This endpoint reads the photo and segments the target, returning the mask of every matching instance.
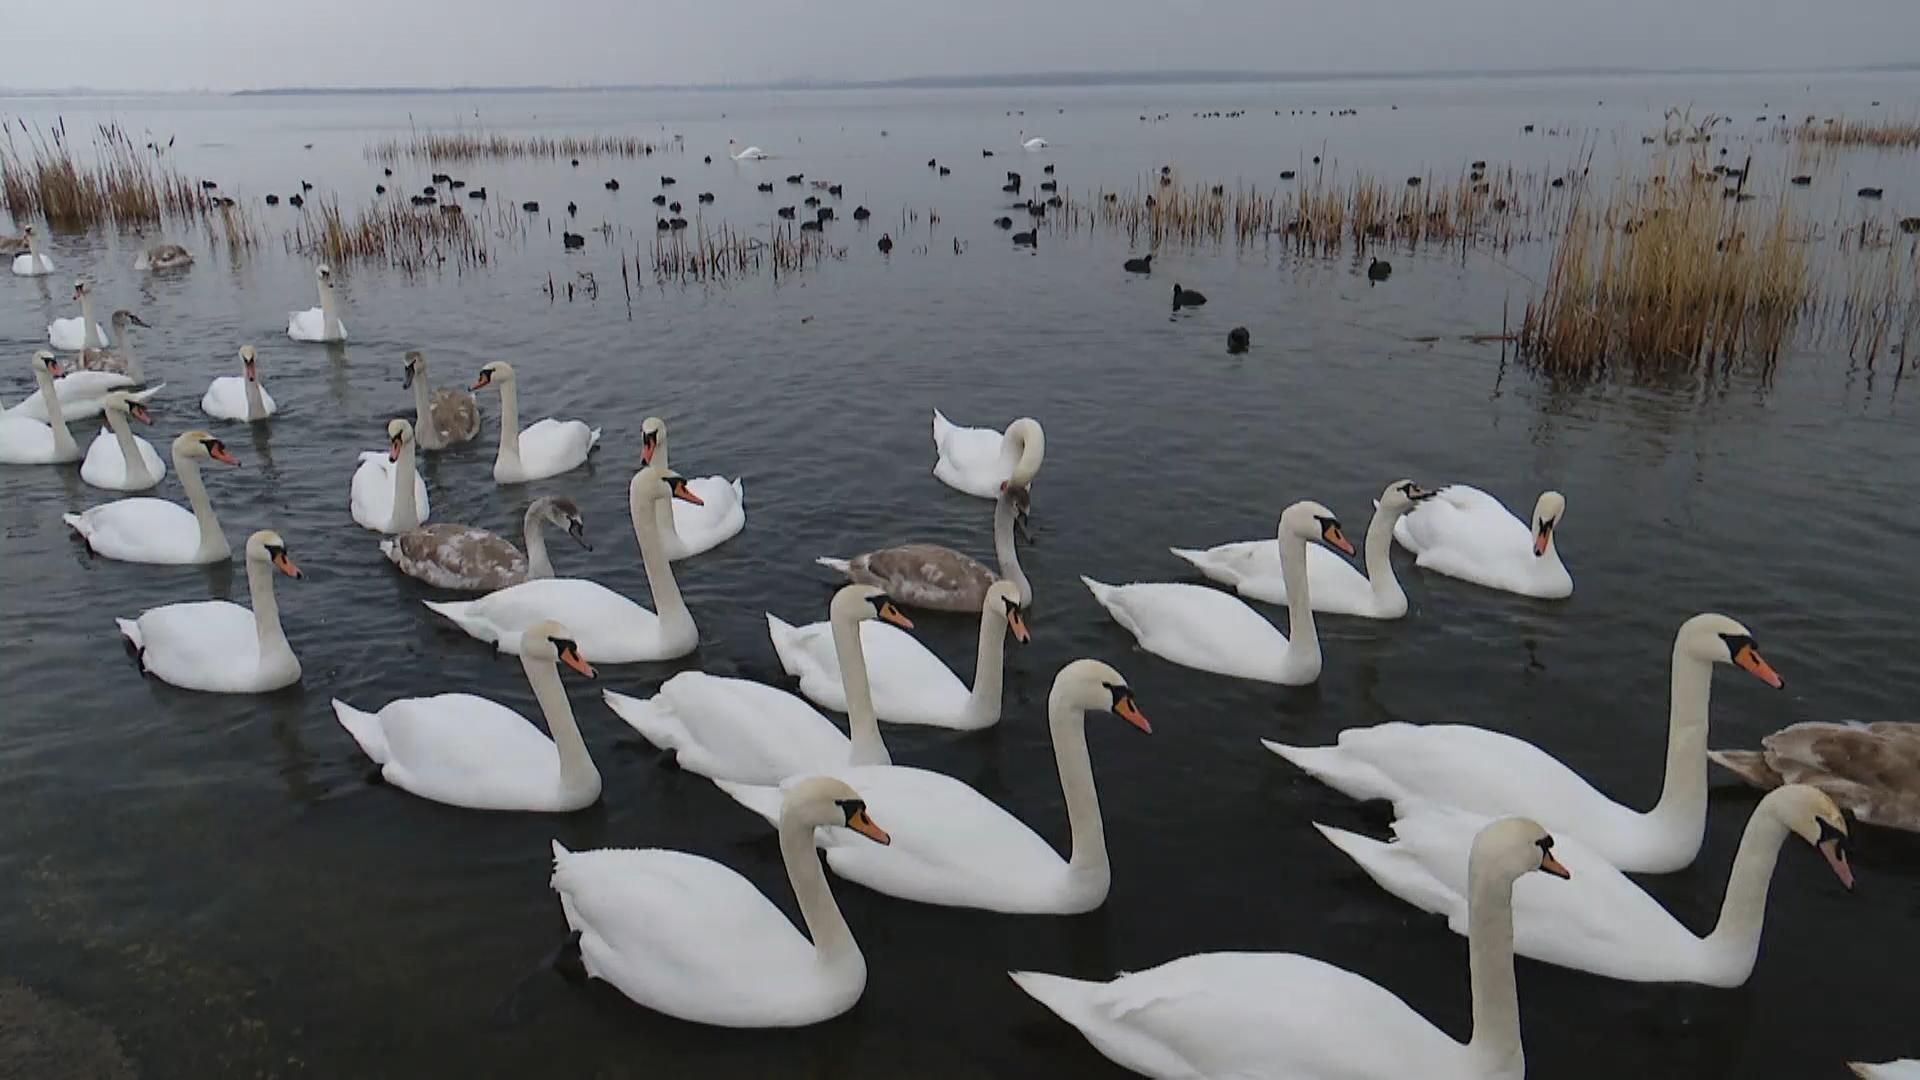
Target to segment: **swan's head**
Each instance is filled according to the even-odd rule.
[[[246,547],[246,557],[249,563],[264,563],[290,578],[301,579],[304,575],[288,555],[286,544],[280,535],[274,530],[260,530],[250,535]]]
[[[514,382],[515,375],[513,367],[505,361],[496,361],[483,365],[469,390],[477,391],[498,383],[505,384]]]
[[[1019,447],[1019,455],[1011,472],[1009,480],[1002,482],[1001,488],[1006,491],[1009,487],[1024,489],[1030,485],[1044,461],[1045,443],[1044,430],[1036,420],[1024,416],[1010,424],[1003,438],[1003,443]]]
[[[257,380],[257,353],[253,345],[248,344],[241,347],[238,354],[243,364],[244,377],[249,380]]]
[[[1532,528],[1534,539],[1534,552],[1537,557],[1543,556],[1551,549],[1554,530],[1565,513],[1566,501],[1563,495],[1556,491],[1546,491],[1539,496],[1533,513]]]
[[[403,389],[410,389],[415,380],[424,376],[426,365],[424,354],[418,350],[410,350],[404,355],[403,364]]]
[[[1844,814],[1827,794],[1809,785],[1795,784],[1781,787],[1769,793],[1762,801],[1756,813],[1767,813],[1819,851],[1846,889],[1852,891],[1854,880],[1849,861],[1849,828]]]
[[[859,833],[883,845],[891,844],[889,835],[876,824],[869,815],[864,801],[856,790],[840,780],[830,777],[810,777],[791,781],[783,786],[781,821],[813,827],[843,827]]]
[[[659,465],[644,468],[635,474],[630,483],[630,502],[635,505],[650,504],[664,498],[675,498],[697,505],[704,505],[704,501],[690,489],[687,479]]]
[[[1704,612],[1685,621],[1676,637],[1675,652],[1708,663],[1728,663],[1740,667],[1774,688],[1783,688],[1783,680],[1762,656],[1753,636],[1743,624],[1723,615]]]
[[[651,465],[656,454],[663,453],[665,447],[666,427],[664,420],[656,416],[645,418],[642,425],[642,454],[641,459],[643,467]]]
[[[49,350],[42,349],[35,352],[32,358],[31,367],[36,380],[56,378],[63,372],[56,354]]]
[[[983,615],[1002,618],[1018,643],[1029,643],[1030,635],[1020,601],[1020,593],[1016,584],[1005,580],[996,580],[987,590],[983,606]]]
[[[413,443],[414,433],[413,425],[405,419],[397,418],[390,421],[387,427],[389,446],[389,462],[397,462],[407,446]]]
[[[1091,659],[1081,659],[1068,664],[1056,676],[1049,697],[1050,708],[1056,705],[1083,711],[1094,710],[1110,712],[1124,719],[1142,731],[1151,734],[1151,724],[1136,704],[1131,689],[1119,672],[1106,663]]]
[[[558,496],[542,496],[529,505],[528,516],[534,520],[546,522],[563,531],[584,549],[590,551],[594,550],[585,535],[584,520],[579,509],[573,500]]]
[[[837,591],[830,603],[830,621],[837,623],[854,623],[878,619],[905,629],[913,629],[913,623],[884,591],[872,586],[855,584],[843,587]]]
[[[595,669],[581,657],[578,643],[564,625],[554,620],[541,620],[523,630],[520,653],[528,659],[550,663],[562,663],[588,678],[596,677]]]
[[[1511,816],[1491,822],[1482,829],[1473,842],[1469,859],[1469,878],[1476,881],[1482,874],[1491,874],[1495,880],[1510,883],[1531,872],[1540,871],[1566,880],[1572,876],[1553,855],[1554,840],[1544,827],[1529,819]]]
[[[134,398],[127,391],[115,391],[107,394],[103,401],[104,409],[121,414],[144,424],[151,424],[152,420],[148,411],[142,403]]]
[[[137,314],[127,309],[118,309],[112,314],[110,322],[117,334],[124,335],[129,325],[150,328],[148,324]]]
[[[86,278],[80,278],[75,280],[73,288],[73,299],[77,301],[83,299],[91,293],[91,284]]]
[[[1420,503],[1432,498],[1435,492],[1422,488],[1410,479],[1400,479],[1387,486],[1380,497],[1379,504],[1380,508],[1394,514],[1404,514]]]
[[[176,438],[172,445],[172,453],[177,458],[195,460],[211,460],[238,467],[241,462],[227,451],[223,442],[205,430],[196,429],[185,432]]]
[[[332,272],[330,267],[324,264],[317,266],[315,272],[316,280],[322,288],[330,288],[331,284]]]
[[[1349,556],[1355,554],[1355,549],[1345,536],[1340,523],[1330,510],[1321,504],[1308,499],[1288,506],[1279,519],[1279,531],[1282,537],[1292,535],[1308,540],[1323,540],[1327,545]]]

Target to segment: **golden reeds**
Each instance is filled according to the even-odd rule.
[[[1810,117],[1802,123],[1777,125],[1774,132],[1776,139],[1829,146],[1892,149],[1920,148],[1920,120],[1883,120],[1865,121],[1833,118],[1817,121]]]
[[[91,161],[78,155],[62,121],[42,133],[18,121],[18,139],[12,122],[5,124],[6,140],[0,148],[0,196],[16,221],[42,215],[54,229],[85,229],[101,225],[132,226],[159,223],[164,217],[182,219],[202,218],[221,205],[210,189],[162,163],[158,149],[142,149],[116,124],[101,124],[96,130]]]
[[[784,221],[771,227],[765,239],[724,226],[709,230],[698,220],[685,229],[656,233],[649,256],[657,282],[722,282],[768,270],[776,277],[818,266],[825,258],[844,259],[846,248],[832,244],[821,231],[802,230]]]
[[[414,131],[405,138],[393,138],[370,144],[364,154],[370,160],[389,161],[405,158],[432,161],[463,161],[522,158],[575,159],[589,157],[643,157],[666,151],[671,144],[655,144],[636,136],[617,135],[517,136],[481,131]]]
[[[524,238],[524,223],[520,216],[505,208],[505,202],[475,201],[471,210],[448,204],[421,207],[389,200],[365,207],[350,221],[334,199],[309,203],[299,224],[285,235],[287,250],[340,266],[358,262],[380,263],[409,272],[450,264],[463,267],[485,265],[493,261],[489,241]]]

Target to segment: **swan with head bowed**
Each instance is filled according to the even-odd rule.
[[[733,160],[739,161],[754,160],[763,160],[772,156],[757,146],[750,146],[737,150],[733,149],[738,145],[735,139],[728,139],[729,153]]]
[[[81,476],[84,482],[103,489],[121,491],[141,491],[155,487],[166,474],[166,466],[150,442],[132,434],[129,419],[150,425],[151,418],[143,404],[134,400],[123,390],[108,395],[104,414],[107,425],[91,443],[82,463]]]
[[[150,328],[138,314],[126,309],[116,309],[110,319],[115,346],[83,349],[74,366],[75,370],[124,374],[135,383],[145,383],[144,369],[134,344],[132,327]]]
[[[424,602],[429,609],[449,619],[472,637],[495,645],[500,652],[519,653],[524,629],[543,619],[558,618],[571,628],[583,659],[593,663],[626,663],[671,659],[690,653],[698,644],[698,631],[673,578],[672,567],[661,548],[653,502],[667,498],[697,500],[682,478],[655,466],[636,473],[629,486],[630,519],[638,542],[647,579],[658,614],[595,582],[572,577],[530,580],[470,601]]]
[[[493,474],[497,483],[518,483],[554,476],[584,464],[601,435],[601,428],[592,428],[578,420],[560,421],[544,417],[523,430],[519,428],[517,381],[513,366],[503,361],[483,365],[471,389],[475,391],[491,386],[498,388],[501,399],[501,433]]]
[[[331,269],[324,264],[315,269],[319,306],[289,314],[288,335],[293,340],[311,342],[346,342],[347,332],[339,316]]]
[[[1397,807],[1416,801],[1441,803],[1488,816],[1518,812],[1549,822],[1557,833],[1579,841],[1615,867],[1631,872],[1670,873],[1691,865],[1703,842],[1707,807],[1707,718],[1714,665],[1735,664],[1775,689],[1784,685],[1744,626],[1720,614],[1700,614],[1681,625],[1672,650],[1669,725],[1664,784],[1659,800],[1650,812],[1635,811],[1594,789],[1586,780],[1536,745],[1495,731],[1467,725],[1391,723],[1342,731],[1332,747],[1299,747],[1263,740],[1268,749],[1353,799],[1390,799]]]
[[[933,652],[899,627],[870,622],[859,630],[876,715],[887,722],[977,731],[995,725],[1001,718],[1004,644],[1010,630],[1016,642],[1027,643],[1029,635],[1015,585],[1001,580],[990,587],[982,602],[974,679],[971,689]],[[768,613],[769,635],[786,673],[799,679],[801,694],[825,709],[847,711],[845,684],[838,659],[838,626],[829,622],[794,627]]]
[[[1708,751],[1708,758],[1757,788],[1770,789],[1786,784],[1807,784],[1826,793],[1860,821],[1879,826],[1920,832],[1920,723],[1887,721],[1871,723],[1801,722],[1764,737],[1759,751]]]
[[[403,389],[412,390],[416,414],[415,425],[419,446],[424,449],[438,450],[470,441],[478,435],[482,423],[477,401],[471,391],[459,386],[445,386],[435,389],[429,387],[426,357],[420,350],[411,350],[404,355]]]
[[[959,491],[982,498],[995,499],[1005,487],[1029,488],[1044,460],[1045,434],[1038,422],[1030,418],[1017,419],[1002,433],[991,429],[956,427],[938,409],[933,412],[932,432],[937,454],[934,476]]]
[[[23,231],[23,240],[26,248],[25,252],[14,255],[11,264],[11,270],[14,275],[25,277],[38,277],[52,274],[55,269],[53,261],[42,252],[37,232],[33,225],[26,225]]]
[[[1037,151],[1045,149],[1050,145],[1046,139],[1037,136],[1033,137],[1025,137],[1024,131],[1020,131],[1020,144],[1025,151]]]
[[[350,511],[354,520],[365,528],[382,533],[403,533],[416,528],[430,516],[430,503],[424,482],[418,475],[412,424],[396,417],[387,424],[388,447],[384,450],[363,452],[350,484]]]
[[[193,254],[181,245],[169,243],[159,243],[146,248],[136,256],[132,267],[137,270],[160,271],[190,267],[195,261]]]
[[[1557,550],[1557,528],[1565,513],[1566,499],[1557,491],[1547,491],[1538,496],[1530,525],[1517,518],[1494,497],[1476,488],[1456,483],[1442,488],[1394,524],[1393,536],[1416,557],[1417,566],[1489,588],[1550,600],[1571,596],[1574,583]]]
[[[218,439],[203,430],[191,430],[175,438],[170,451],[174,469],[192,509],[158,498],[134,498],[117,500],[76,514],[63,515],[63,520],[80,535],[95,554],[120,561],[165,565],[194,565],[226,561],[231,552],[204,487],[199,462],[210,460],[238,467],[239,463]]]
[[[1687,982],[1737,988],[1750,977],[1758,956],[1769,886],[1781,848],[1788,835],[1797,835],[1820,852],[1847,890],[1853,889],[1846,819],[1830,798],[1809,786],[1793,785],[1772,791],[1754,811],[1739,846],[1716,926],[1705,938],[1696,935],[1610,862],[1572,837],[1563,835],[1555,853],[1581,884],[1574,889],[1543,888],[1539,882],[1520,882],[1513,891],[1515,946],[1520,955],[1616,979],[1644,982]],[[1464,860],[1476,834],[1490,822],[1487,816],[1433,803],[1415,803],[1394,821],[1391,844],[1316,823],[1319,831],[1389,893],[1423,910],[1444,916],[1455,933],[1468,933],[1469,905]]]
[[[814,561],[855,581],[884,589],[906,606],[942,611],[971,612],[980,610],[989,589],[1002,578],[1015,584],[1021,608],[1031,608],[1033,593],[1031,583],[1020,565],[1015,540],[1016,524],[1023,518],[1031,501],[1029,489],[1008,485],[996,497],[993,532],[998,573],[972,557],[949,547],[927,543],[912,543],[865,553],[849,559],[822,556]]]
[[[392,701],[375,713],[363,712],[336,698],[331,703],[337,719],[391,784],[424,799],[470,809],[569,813],[594,804],[603,784],[579,729],[557,669],[560,662],[591,679],[595,673],[562,623],[546,619],[526,629],[520,659],[551,736],[544,734],[514,710],[483,697],[458,692]]]
[[[1468,948],[1472,1020],[1471,1039],[1462,1044],[1417,1013],[1391,991],[1350,971],[1295,953],[1224,952],[1189,955],[1100,983],[1029,971],[1010,973],[1017,986],[1082,1033],[1099,1053],[1136,1073],[1165,1080],[1338,1077],[1344,1080],[1522,1080],[1526,1073],[1514,964],[1514,895],[1518,882],[1537,871],[1565,880],[1571,874],[1557,859],[1555,839],[1532,820],[1509,818],[1491,823],[1475,838],[1464,870],[1469,889]]]
[[[829,607],[832,632],[840,662],[855,669],[851,682],[854,692],[868,695],[859,706],[848,709],[851,738],[799,696],[751,680],[715,676],[692,670],[670,678],[652,698],[640,699],[608,690],[603,693],[609,707],[649,742],[674,754],[679,767],[711,779],[770,786],[789,778],[850,765],[886,765],[891,763],[872,708],[859,629],[865,621],[881,620],[910,629],[912,625],[886,594],[869,586],[849,585],[837,591]]]
[[[243,366],[242,376],[221,376],[213,380],[202,399],[202,410],[214,418],[247,422],[257,422],[273,416],[277,410],[276,404],[261,382],[258,371],[256,349],[250,344],[241,347],[238,354]]]
[[[56,319],[47,327],[48,341],[54,349],[70,352],[103,348],[109,343],[106,332],[95,319],[92,304],[92,284],[84,278],[74,281],[73,296],[80,306],[80,316]]]
[[[1391,483],[1380,496],[1364,542],[1365,574],[1323,547],[1309,544],[1305,550],[1310,602],[1316,612],[1395,620],[1407,614],[1408,600],[1393,571],[1391,556],[1393,526],[1400,517],[1433,495],[1407,479]],[[1234,588],[1241,597],[1282,605],[1288,604],[1286,578],[1277,540],[1259,540],[1224,544],[1203,550],[1171,548],[1172,554],[1189,562],[1211,580]]]
[[[784,1028],[818,1023],[843,1013],[857,1002],[866,984],[866,963],[832,895],[812,843],[817,829],[840,835],[859,834],[856,843],[885,847],[891,840],[870,814],[861,792],[835,778],[815,777],[795,782],[784,793],[778,812],[780,851],[805,929],[802,935],[784,913],[742,875],[712,860],[669,849],[604,849],[575,853],[554,841],[552,887],[558,893],[582,968],[639,1004],[682,1020],[730,1028]]]
[[[1109,893],[1111,871],[1085,731],[1087,711],[1111,712],[1147,733],[1152,729],[1123,677],[1107,664],[1091,659],[1071,662],[1056,676],[1048,701],[1049,726],[1071,833],[1071,855],[1064,860],[1047,840],[973,788],[944,774],[894,765],[843,766],[827,772],[861,790],[878,813],[897,824],[902,840],[879,857],[824,831],[815,837],[835,873],[891,896],[930,904],[967,907],[1012,914],[1079,914],[1101,907]],[[782,800],[781,788],[715,781],[722,790],[766,820],[777,820]],[[870,721],[871,705],[853,682],[860,669],[844,666],[849,678],[848,695],[856,724]]]
[[[688,488],[701,499],[699,505],[675,499],[657,505],[658,527],[669,558],[679,560],[710,550],[739,533],[744,526],[744,489],[740,480],[715,475],[688,479]],[[656,464],[670,469],[666,423],[660,417],[647,417],[642,424],[642,466]]]
[[[274,571],[296,579],[304,576],[289,557],[285,543],[277,532],[263,529],[250,535],[245,548],[246,573],[252,609],[225,601],[176,603],[146,610],[136,618],[116,620],[120,630],[138,652],[143,669],[167,683],[181,688],[218,693],[262,693],[297,683],[302,669],[283,632],[273,586]]]
[[[41,350],[34,354],[31,363],[33,374],[39,388],[36,392],[39,401],[50,402],[50,416],[44,421],[23,415],[20,405],[0,419],[0,464],[58,464],[79,461],[83,453],[66,425],[64,402],[56,392],[55,381],[61,371],[59,360],[51,351]]]
[[[1317,502],[1303,501],[1290,505],[1279,518],[1280,559],[1290,596],[1299,601],[1289,606],[1289,632],[1286,636],[1244,602],[1215,588],[1181,583],[1154,583],[1113,586],[1082,577],[1099,604],[1149,652],[1182,665],[1214,673],[1287,685],[1306,685],[1318,680],[1323,659],[1315,625],[1306,560],[1308,541],[1319,540],[1351,556],[1354,550],[1331,511]]]
[[[381,541],[381,550],[402,572],[436,587],[464,591],[495,591],[528,581],[555,577],[545,540],[543,525],[553,525],[587,551],[593,550],[585,535],[584,519],[573,500],[556,496],[543,496],[530,503],[523,519],[524,552],[496,533],[469,525],[451,524],[423,525]]]

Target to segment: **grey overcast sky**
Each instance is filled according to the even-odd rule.
[[[108,0],[6,0],[0,11],[0,87],[191,90],[286,86],[761,82],[793,78],[861,80],[927,75],[1113,70],[1222,69],[1291,71],[1476,70],[1578,67],[1717,68],[1814,68],[1911,61],[1920,56],[1920,0],[823,0]]]

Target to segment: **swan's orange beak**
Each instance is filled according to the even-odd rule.
[[[272,564],[281,573],[291,578],[300,579],[304,576],[302,572],[293,562],[283,549],[274,553],[272,557]]]
[[[47,368],[53,376],[58,377],[63,374],[63,367],[57,359],[46,361]]]
[[[1323,532],[1323,538],[1328,545],[1352,557],[1355,553],[1355,547],[1346,539],[1342,530],[1337,522],[1327,524]]]
[[[682,478],[675,478],[670,481],[672,496],[695,505],[704,506],[704,500],[691,490],[686,480]]]
[[[890,845],[890,836],[875,823],[863,807],[848,817],[848,827],[882,845]]]
[[[657,444],[657,439],[652,433],[644,434],[641,461],[643,468],[649,466],[656,450]]]
[[[238,466],[242,463],[225,449],[224,445],[216,441],[207,446],[209,457],[213,460],[234,466]]]
[[[1009,610],[1007,617],[1008,626],[1016,641],[1022,644],[1030,643],[1030,633],[1023,614],[1017,607]]]
[[[1536,531],[1534,539],[1534,554],[1538,557],[1544,557],[1550,543],[1553,524],[1551,520],[1543,520]]]
[[[396,437],[390,440],[389,458],[390,462],[397,462],[402,452],[403,443],[400,438]]]
[[[1822,841],[1816,846],[1846,889],[1851,892],[1854,887],[1854,876],[1847,858],[1847,853],[1843,841],[1839,836]]]
[[[1550,851],[1544,851],[1542,858],[1541,871],[1564,880],[1571,877],[1570,873],[1553,855]]]
[[[138,403],[133,403],[128,410],[131,418],[141,423],[150,425],[152,422],[151,416],[147,409],[142,405]]]
[[[1760,654],[1754,646],[1747,644],[1740,647],[1733,658],[1735,664],[1748,671],[1763,682],[1776,689],[1783,687],[1784,681]]]
[[[594,678],[597,674],[594,668],[579,655],[577,643],[567,642],[558,651],[558,658],[567,666],[585,677]]]
[[[491,374],[483,369],[478,375],[470,387],[470,391],[477,391],[486,387],[490,384],[491,378]]]
[[[1152,734],[1151,723],[1138,706],[1130,693],[1124,693],[1116,703],[1113,709],[1114,713],[1145,733]]]
[[[908,630],[913,629],[914,623],[890,600],[884,600],[878,608],[878,615],[884,621]]]

